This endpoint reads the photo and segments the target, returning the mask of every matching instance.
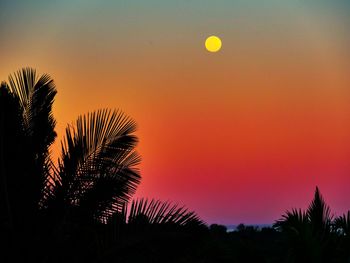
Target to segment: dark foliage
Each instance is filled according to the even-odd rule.
[[[342,243],[344,238],[339,236],[339,231],[344,232],[342,227],[347,228],[340,223],[342,217],[335,220],[336,224],[332,223],[333,215],[332,217],[330,208],[324,200],[317,187],[316,188],[314,198],[306,211],[298,210],[287,211],[285,215],[273,225],[286,236],[289,251],[287,257],[288,262],[346,262],[344,261],[339,261],[340,254],[339,251],[343,249],[338,245]]]
[[[196,229],[205,229],[205,225],[195,214],[182,207],[158,201],[141,200],[132,202],[127,220],[128,205],[141,179],[137,166],[140,162],[140,157],[135,150],[138,141],[135,135],[136,123],[122,112],[103,109],[79,117],[74,126],[70,125],[66,128],[66,135],[62,143],[62,152],[56,167],[50,156],[50,147],[55,140],[56,134],[54,130],[56,122],[52,113],[52,105],[57,92],[53,80],[46,74],[38,76],[33,68],[25,68],[9,76],[9,83],[3,82],[0,88],[0,176],[1,240],[4,245],[0,254],[4,262],[88,262],[107,261],[109,251],[116,250],[131,240],[145,240],[155,233],[191,237],[195,234]],[[140,229],[148,230],[144,236],[140,236]]]
[[[51,159],[50,148],[56,137],[52,106],[56,93],[54,82],[48,75],[37,76],[36,71],[27,67],[10,76],[8,83],[2,82],[0,88],[0,212],[0,262],[129,262],[178,262],[204,263],[237,262],[298,262],[350,262],[350,212],[334,219],[328,206],[317,188],[313,199],[306,211],[299,209],[288,211],[271,227],[261,228],[240,224],[234,232],[227,232],[226,226],[214,224],[209,227],[193,212],[182,206],[168,202],[143,199],[131,200],[141,179],[138,168],[140,157],[135,149],[138,141],[135,135],[136,123],[122,112],[103,109],[80,116],[74,125],[69,125],[61,145],[61,155],[57,163]]]

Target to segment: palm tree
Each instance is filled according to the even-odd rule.
[[[0,140],[1,189],[0,200],[2,211],[1,225],[4,229],[5,237],[9,246],[13,245],[23,247],[29,237],[34,236],[39,223],[40,205],[49,176],[50,164],[51,166],[49,148],[56,136],[54,129],[56,124],[52,114],[52,106],[56,91],[54,83],[48,75],[37,76],[35,70],[25,68],[10,76],[8,83],[2,82],[0,89],[0,103],[1,107],[0,124],[1,129]]]
[[[325,202],[317,186],[316,188],[314,197],[306,211],[294,209],[291,211],[287,211],[285,215],[273,225],[274,227],[286,234],[290,250],[288,257],[290,262],[331,262],[330,259],[332,255],[332,217],[330,207]]]
[[[67,255],[63,255],[60,261],[75,260],[81,260],[84,255],[86,261],[92,256],[86,252],[86,247],[93,248],[89,252],[94,251],[99,242],[95,237],[102,224],[106,223],[115,213],[120,212],[133,195],[140,180],[140,175],[137,167],[141,158],[135,150],[137,139],[133,134],[136,129],[136,123],[120,111],[114,111],[103,109],[79,117],[74,126],[67,126],[66,135],[62,143],[62,151],[57,168],[53,169],[50,183],[46,188],[47,195],[43,202],[44,213],[51,219],[46,228],[53,234],[49,237],[55,241],[55,246],[64,246]],[[49,262],[53,261],[52,257],[54,250],[49,255]],[[71,258],[70,254],[75,254],[78,258]]]
[[[35,218],[37,213],[42,210],[52,210],[59,215],[56,211],[73,210],[80,215],[81,220],[93,220],[104,221],[130,199],[140,181],[140,177],[137,166],[141,160],[135,149],[138,140],[134,134],[136,128],[136,123],[120,111],[112,111],[106,109],[80,116],[77,121],[75,126],[68,126],[66,130],[66,136],[62,144],[62,153],[56,168],[53,164],[49,149],[56,136],[54,129],[56,124],[52,112],[52,105],[57,92],[53,80],[46,74],[38,77],[35,70],[26,68],[9,76],[9,85],[3,81],[1,85],[1,153],[2,183],[2,200],[6,200],[7,215],[2,218],[7,219],[9,224],[16,222],[24,213],[31,218]]]
[[[38,262],[43,259],[53,261],[49,254],[62,245],[67,249],[72,245],[74,249],[78,246],[86,251],[85,245],[91,245],[91,239],[102,226],[109,224],[121,216],[126,218],[127,206],[141,179],[138,167],[140,156],[135,150],[138,140],[134,133],[136,129],[136,122],[120,111],[104,109],[79,116],[75,124],[67,126],[65,137],[61,144],[61,155],[56,166],[52,160],[49,150],[57,135],[54,130],[56,122],[52,112],[52,105],[57,92],[53,81],[48,74],[38,76],[33,68],[25,68],[9,76],[9,83],[3,82],[0,88],[0,183],[0,207],[2,211],[0,225],[9,248],[22,250],[34,257],[34,261]],[[149,202],[141,200],[132,203],[128,222],[124,220],[124,225],[134,226],[137,220],[143,216],[152,224],[161,224],[181,226],[196,225],[203,225],[202,221],[192,212],[158,201]],[[67,258],[56,258],[56,262],[67,261]],[[24,254],[22,260],[26,260],[29,256]],[[40,251],[36,253],[37,247],[41,247]]]
[[[1,161],[2,173],[2,182],[7,182],[2,184],[2,196],[6,201],[7,212],[4,217],[11,226],[19,222],[24,213],[29,218],[33,218],[38,213],[39,203],[42,197],[44,187],[47,182],[50,161],[49,156],[49,147],[53,143],[56,136],[54,129],[56,124],[52,114],[52,105],[56,92],[55,85],[48,75],[43,75],[38,79],[35,71],[27,68],[17,72],[9,77],[9,84],[3,82],[1,85],[1,146],[2,156]],[[14,207],[22,207],[21,212]]]
[[[58,167],[54,172],[53,187],[49,188],[48,198],[44,202],[45,206],[56,211],[68,210],[76,216],[79,215],[79,220],[106,222],[110,216],[121,209],[124,203],[129,201],[140,181],[140,175],[137,166],[140,162],[140,157],[135,150],[137,139],[132,133],[136,130],[136,123],[121,112],[104,109],[78,117],[75,127],[69,125],[66,130],[66,136],[62,144],[62,152]]]

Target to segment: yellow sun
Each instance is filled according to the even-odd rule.
[[[222,42],[220,38],[216,36],[211,36],[206,39],[205,44],[206,49],[210,52],[216,52],[220,50],[222,46]]]

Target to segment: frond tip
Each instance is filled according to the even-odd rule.
[[[34,150],[37,152],[44,151],[54,142],[56,135],[54,130],[56,123],[52,111],[52,107],[57,91],[53,79],[48,74],[44,74],[38,76],[35,69],[27,67],[20,70],[9,76],[9,90],[18,98],[21,108],[23,119],[23,123],[28,136],[30,136],[33,143]]]

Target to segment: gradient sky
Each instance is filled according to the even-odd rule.
[[[272,223],[287,209],[307,206],[317,184],[336,215],[350,210],[350,2],[346,0],[311,0],[307,1],[279,0],[179,0],[175,1],[155,0],[140,1],[128,0],[113,0],[17,1],[9,0],[0,2],[0,78],[5,80],[9,74],[24,66],[34,67],[41,73],[47,72],[55,79],[58,91],[54,112],[58,122],[57,129],[60,139],[63,135],[64,127],[80,114],[103,107],[121,108],[138,122],[139,150],[143,158],[141,169],[143,179],[136,196],[152,197],[179,202],[194,210],[209,223]],[[205,38],[213,34],[222,38],[223,48],[219,53],[208,53],[204,47]]]

